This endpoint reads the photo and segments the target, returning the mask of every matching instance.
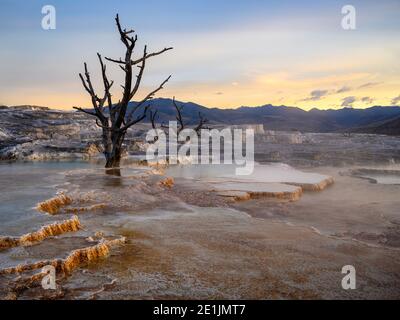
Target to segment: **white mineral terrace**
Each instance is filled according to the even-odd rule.
[[[251,175],[239,175],[235,174],[236,165],[216,164],[214,165],[184,165],[172,166],[167,170],[167,174],[176,177],[201,181],[217,192],[220,196],[231,197],[243,200],[247,198],[261,197],[271,197],[284,198],[292,200],[298,200],[304,190],[320,191],[334,182],[332,177],[320,174],[300,171],[290,166],[283,164],[256,164]],[[243,192],[248,194],[247,197]]]

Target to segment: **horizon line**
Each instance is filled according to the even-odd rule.
[[[332,111],[337,111],[345,109],[350,109],[363,110],[372,108],[377,107],[386,107],[384,108],[392,107],[399,108],[399,105],[373,105],[368,107],[362,108],[352,107],[350,106],[338,108],[333,108],[323,109],[316,107],[311,108],[307,110],[300,107],[295,106],[283,105],[274,105],[270,103],[259,105],[250,106],[248,105],[244,105],[233,107],[212,107],[200,104],[196,102],[192,101],[188,101],[176,100],[177,102],[185,104],[191,103],[208,109],[231,110],[237,110],[241,108],[257,108],[270,106],[273,107],[284,107],[288,108],[299,109],[305,112],[309,112],[314,110],[325,111],[334,110]],[[26,107],[47,108],[51,110],[64,111],[74,111],[73,106],[67,109],[47,106],[43,105],[35,105],[27,104],[11,105],[1,104],[0,106],[11,108]],[[173,100],[172,98],[158,97],[148,102],[160,99],[167,100]],[[88,110],[93,109],[93,107],[83,107]],[[139,101],[131,101],[128,103],[136,103]]]

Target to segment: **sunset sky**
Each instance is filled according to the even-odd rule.
[[[173,50],[148,61],[140,95],[155,87],[171,73],[172,79],[158,96],[176,98],[182,101],[192,101],[206,106],[226,108],[267,104],[297,106],[307,110],[315,107],[323,109],[349,107],[363,108],[374,105],[400,105],[400,0],[363,1],[263,1],[189,0],[105,1],[72,1],[0,0],[0,104],[10,105],[31,104],[67,109],[74,105],[90,107],[90,100],[81,86],[78,73],[82,71],[84,60],[88,63],[93,79],[100,76],[96,53],[117,58],[124,55],[124,48],[119,40],[114,21],[115,14],[119,13],[123,27],[134,28],[138,35],[138,56],[142,52],[144,44],[148,44],[149,52],[173,45]],[[345,30],[341,28],[342,6],[350,4],[356,8],[356,30]],[[52,4],[56,9],[56,30],[42,30],[42,5]],[[122,72],[117,66],[108,64],[109,77],[116,82],[113,94],[117,98],[121,91]],[[96,82],[99,94],[103,93],[100,82]]]

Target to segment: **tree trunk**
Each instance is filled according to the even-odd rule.
[[[104,151],[106,162],[105,168],[120,168],[120,162],[122,155],[122,145],[124,138],[125,134],[112,132],[112,131],[107,129],[103,129],[103,141]]]
[[[120,155],[116,154],[113,154],[106,158],[106,163],[105,168],[116,168],[120,166],[120,159],[121,159]]]
[[[122,146],[125,135],[128,129],[137,123],[145,119],[149,105],[145,106],[146,101],[152,99],[156,93],[162,89],[165,84],[169,81],[171,75],[159,85],[156,89],[149,93],[138,103],[134,109],[128,112],[128,105],[139,89],[144,71],[146,60],[151,57],[157,56],[172,49],[172,47],[166,48],[157,52],[147,53],[147,46],[144,47],[143,56],[138,59],[133,59],[132,55],[134,51],[137,40],[137,35],[133,34],[135,30],[127,30],[121,27],[118,14],[115,19],[120,38],[126,49],[124,60],[120,59],[104,58],[120,66],[125,73],[125,79],[123,87],[123,94],[118,103],[113,103],[110,90],[114,82],[108,80],[106,73],[106,66],[103,61],[101,55],[97,53],[101,68],[104,87],[104,96],[99,98],[94,89],[87,65],[88,64],[84,63],[84,74],[78,73],[83,86],[90,96],[93,107],[92,111],[79,107],[73,107],[79,111],[90,115],[96,117],[96,124],[103,129],[102,136],[102,140],[106,162],[106,172],[108,173],[119,168],[123,150]],[[137,66],[139,69],[134,82],[132,67]],[[140,108],[144,109],[143,114],[139,115],[134,112]]]

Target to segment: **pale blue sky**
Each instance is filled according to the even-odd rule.
[[[159,1],[72,1],[0,0],[0,104],[36,104],[62,108],[90,103],[81,87],[77,75],[82,69],[83,62],[87,61],[94,77],[99,71],[95,53],[117,57],[124,54],[115,29],[114,16],[118,12],[125,27],[132,27],[138,32],[140,53],[145,43],[153,51],[172,45],[175,49],[151,61],[144,80],[143,92],[155,86],[171,73],[172,79],[160,96],[169,97],[175,95],[178,99],[195,101],[209,106],[228,107],[271,103],[323,108],[339,107],[347,96],[356,97],[355,107],[367,107],[361,99],[367,95],[377,104],[387,104],[400,93],[400,44],[399,0],[364,1],[228,1],[224,0],[186,1],[181,0]],[[346,4],[354,4],[357,14],[357,30],[346,31],[341,28],[341,7]],[[46,31],[41,29],[41,7],[48,4],[56,7],[57,29]],[[119,82],[122,75],[119,69],[109,66],[110,77]],[[319,100],[309,99],[313,90],[327,91]],[[342,93],[335,93],[344,86],[350,89]],[[361,87],[370,82],[371,86]]]

